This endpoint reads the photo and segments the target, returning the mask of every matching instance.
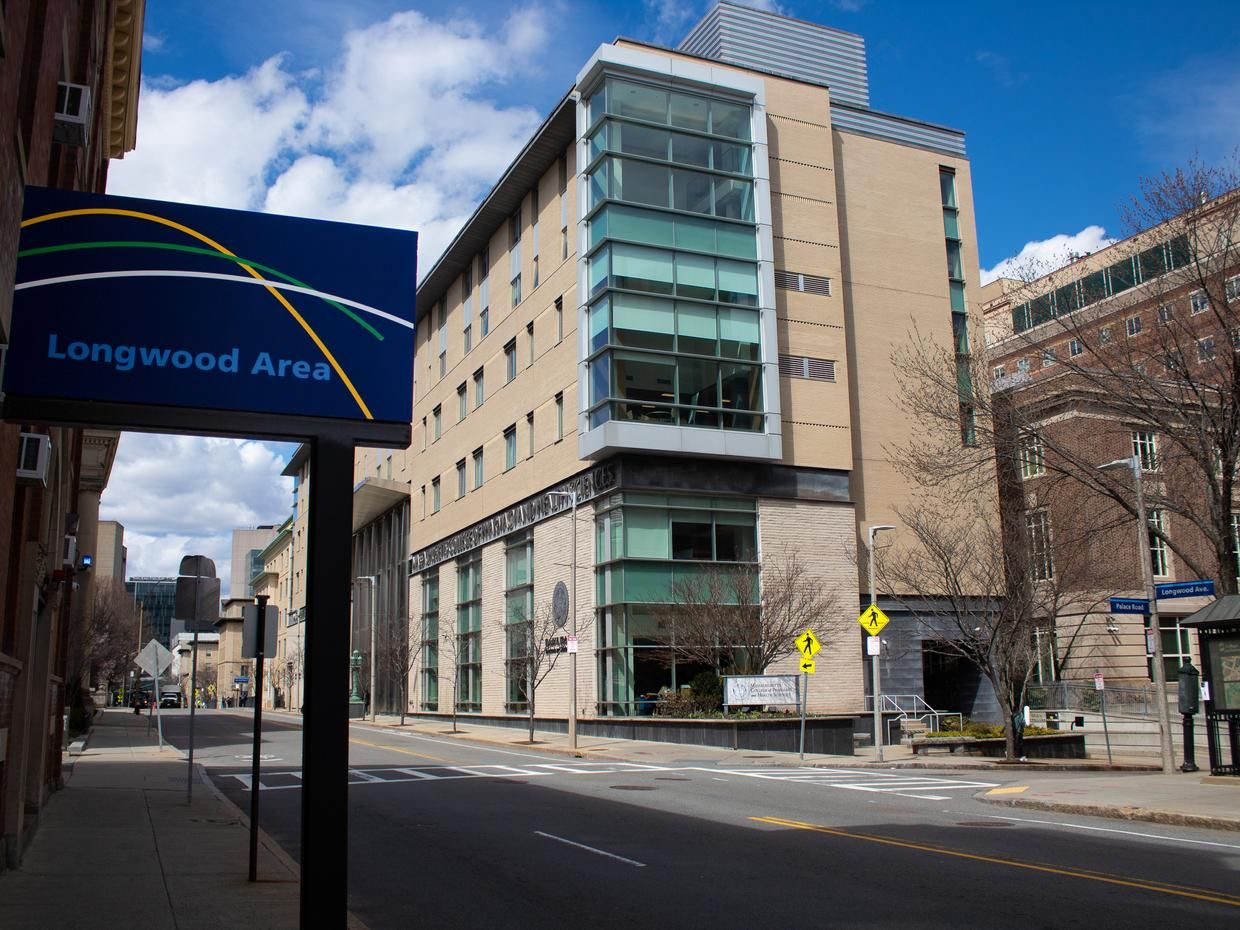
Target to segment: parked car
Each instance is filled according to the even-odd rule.
[[[182,707],[182,696],[180,692],[176,691],[165,691],[161,693],[160,704],[160,708],[178,708]]]

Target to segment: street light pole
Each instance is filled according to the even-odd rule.
[[[377,586],[378,576],[374,575],[358,576],[358,581],[367,581],[370,589],[370,614],[369,618],[370,632],[369,685],[368,691],[369,697],[369,710],[372,723],[376,722],[376,698],[377,694],[376,681],[376,653],[377,633],[376,612]]]
[[[873,722],[878,762],[883,760],[883,750],[880,671],[880,654],[876,651],[871,658],[871,665],[873,688]],[[877,532],[895,529],[893,525],[875,525],[869,527],[867,533],[868,563],[869,597],[871,607],[876,605],[876,588],[874,558],[874,538]],[[881,652],[881,639],[878,647]]]
[[[567,497],[571,502],[571,567],[570,598],[571,636],[575,645],[577,637],[577,519],[578,493],[575,489],[570,491],[559,491],[547,492],[552,497]],[[570,679],[570,707],[567,725],[569,749],[578,749],[577,727],[577,652],[575,648],[569,651]]]
[[[1162,647],[1160,622],[1149,548],[1149,530],[1144,498],[1140,455],[1135,454],[1129,458],[1116,460],[1097,467],[1103,469],[1118,465],[1126,465],[1132,469],[1134,483],[1137,525],[1137,554],[1142,570],[1142,582],[1148,606],[1149,629],[1146,634],[1147,638],[1152,635],[1152,650],[1153,677],[1156,693],[1156,706],[1160,730],[1160,742],[1163,772],[1167,774],[1175,773],[1169,711],[1167,704],[1166,681]]]

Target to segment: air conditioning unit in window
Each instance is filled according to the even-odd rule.
[[[54,141],[63,144],[81,146],[85,144],[90,121],[91,110],[90,87],[83,85],[60,82],[58,88],[53,133]]]
[[[16,473],[17,481],[22,484],[36,484],[46,487],[50,455],[50,437],[43,434],[21,432],[19,438],[18,460]]]
[[[62,563],[64,567],[71,568],[77,568],[77,537],[74,535],[65,535],[62,556]]]

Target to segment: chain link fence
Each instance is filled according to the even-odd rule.
[[[1097,713],[1101,711],[1103,693],[1095,688],[1092,681],[1058,681],[1053,683],[1028,686],[1027,702],[1030,709]],[[1154,686],[1139,686],[1105,687],[1107,715],[1156,718],[1158,713]]]

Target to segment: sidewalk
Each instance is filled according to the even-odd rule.
[[[536,731],[535,750],[592,759],[663,765],[750,766],[807,766],[833,768],[919,769],[982,772],[1001,787],[977,794],[978,800],[1006,806],[1215,829],[1240,830],[1240,777],[1211,777],[1205,773],[1163,775],[1156,761],[1146,757],[1116,757],[1110,766],[1104,759],[1047,759],[1014,764],[972,756],[940,754],[914,756],[909,746],[884,746],[884,761],[878,762],[873,747],[861,747],[854,756],[806,755],[803,763],[796,753],[741,751],[700,746],[580,736],[576,751],[569,746],[567,734]],[[458,720],[459,733],[453,736],[451,721],[407,718],[403,728],[396,716],[379,715],[375,723],[354,720],[354,725],[394,728],[420,735],[455,738],[513,748],[529,746],[526,729],[478,725]],[[280,715],[296,720],[296,715]]]
[[[186,758],[171,746],[161,750],[153,726],[149,734],[147,718],[119,708],[109,709],[97,718],[84,753],[66,760],[66,787],[52,796],[42,812],[38,829],[19,869],[0,873],[0,924],[7,930],[97,930],[101,927],[177,928],[183,930],[250,927],[295,929],[298,925],[299,890],[297,866],[272,843],[259,842],[258,883],[248,883],[249,829],[236,808],[195,776],[192,804],[186,802]]]

